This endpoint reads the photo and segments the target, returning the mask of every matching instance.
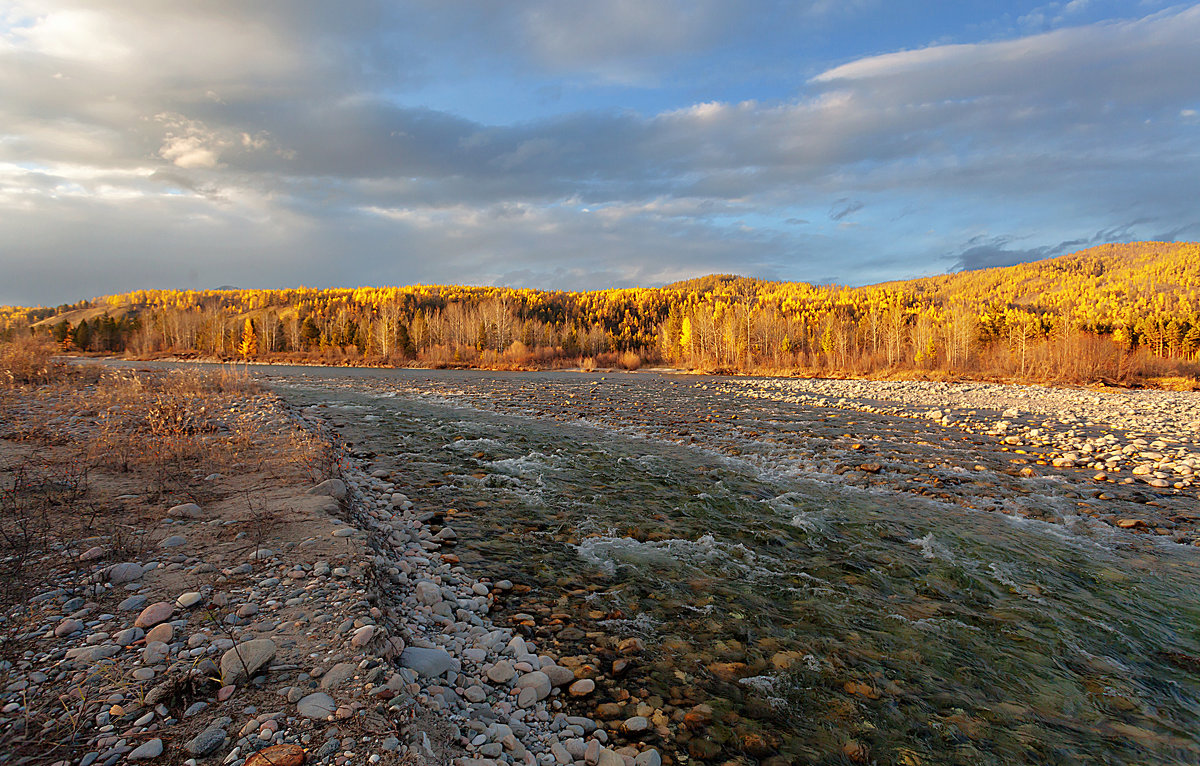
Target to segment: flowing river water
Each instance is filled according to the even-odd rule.
[[[598,657],[598,691],[588,701],[569,701],[575,712],[594,717],[603,702],[623,703],[619,718],[655,709],[671,722],[651,739],[677,762],[947,764],[1200,763],[1200,550],[1113,528],[1075,514],[1083,492],[1068,479],[1019,480],[993,437],[964,433],[927,421],[737,396],[713,378],[659,375],[285,369],[266,373],[267,381],[296,405],[317,407],[372,466],[385,469],[418,507],[441,514],[459,535],[455,553],[471,574],[528,585],[491,618],[514,624],[557,654]],[[835,468],[849,459],[883,463],[874,483],[855,480]],[[644,640],[645,652],[626,658],[615,649],[627,636]],[[679,720],[700,703],[713,709],[687,721]]]

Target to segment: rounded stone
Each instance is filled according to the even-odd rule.
[[[300,745],[292,744],[279,744],[264,749],[256,753],[246,760],[244,766],[301,766],[305,760],[305,751]]]
[[[356,630],[351,640],[352,645],[360,648],[365,646],[371,642],[375,635],[376,629],[374,625],[365,625]]]
[[[135,621],[134,626],[146,629],[165,621],[170,618],[174,610],[174,605],[168,602],[156,602],[144,608]]]
[[[212,727],[202,731],[184,745],[184,749],[191,754],[201,757],[211,754],[223,745],[226,739],[226,733],[218,727]]]
[[[578,697],[586,696],[594,692],[596,686],[594,680],[585,678],[572,683],[568,689],[568,693],[573,696]]]
[[[126,756],[128,760],[134,761],[141,760],[147,760],[156,758],[162,754],[164,749],[163,741],[159,738],[155,738],[144,743],[137,747]]]
[[[174,636],[174,627],[169,623],[161,623],[148,630],[145,637],[147,644],[154,642],[170,643]]]
[[[414,587],[417,599],[420,603],[431,606],[439,603],[442,599],[442,595],[439,587],[431,581],[425,580],[416,583]]]
[[[198,592],[192,591],[181,594],[176,600],[176,607],[183,609],[188,609],[198,604],[203,600],[203,596]]]
[[[315,692],[304,697],[296,703],[297,712],[306,718],[323,720],[334,714],[338,706],[331,696],[323,692]]]
[[[235,684],[245,678],[253,677],[257,672],[274,658],[277,648],[274,642],[269,639],[254,639],[236,645],[228,650],[222,655],[220,666],[222,682],[226,685]]]
[[[535,692],[538,700],[544,699],[550,694],[552,687],[550,679],[543,671],[534,671],[522,674],[516,683],[516,688],[523,689],[532,688]]]
[[[54,635],[58,637],[66,636],[84,629],[84,625],[80,620],[74,619],[65,619],[54,629]]]
[[[107,577],[108,581],[115,585],[131,582],[141,579],[145,572],[144,568],[139,564],[135,562],[121,562],[110,567],[107,573]]]
[[[508,661],[501,661],[489,668],[486,674],[489,680],[495,683],[507,683],[515,676],[515,672],[512,663]]]

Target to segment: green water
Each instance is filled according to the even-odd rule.
[[[991,442],[941,433],[932,424],[720,397],[693,380],[628,375],[620,383],[584,375],[421,373],[296,373],[280,389],[299,404],[318,404],[378,466],[394,469],[401,488],[424,510],[456,509],[448,518],[461,540],[456,551],[469,571],[533,586],[495,619],[521,612],[567,624],[573,631],[540,634],[565,655],[611,646],[595,636],[640,636],[648,646],[623,675],[602,681],[596,700],[577,709],[584,714],[622,689],[672,710],[707,702],[716,718],[706,729],[652,740],[667,753],[692,753],[691,761],[850,763],[850,755],[874,763],[1200,763],[1200,551],[1125,533],[1071,515],[1079,494],[1068,482],[1046,481],[1017,492]],[[858,487],[827,471],[850,451],[850,442],[869,443],[877,460],[902,456],[922,472],[894,477],[894,486]],[[1009,506],[1044,509],[1046,521],[987,511]],[[910,491],[914,484],[955,488],[945,497]],[[964,480],[961,463],[983,467]]]

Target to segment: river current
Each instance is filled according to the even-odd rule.
[[[418,507],[443,515],[459,536],[455,552],[470,573],[529,586],[491,618],[516,625],[557,654],[600,658],[597,694],[571,705],[585,716],[607,701],[664,715],[654,743],[678,762],[892,763],[897,764],[1200,763],[1200,550],[1099,524],[1074,512],[1084,492],[1063,477],[1018,482],[993,437],[962,433],[931,422],[741,396],[713,378],[657,375],[274,368],[263,376],[290,401],[322,412],[371,466],[385,469]],[[628,636],[643,640],[645,652],[627,658],[614,648]],[[712,720],[682,722],[683,714],[702,704],[712,708]],[[870,461],[885,466],[879,473],[843,470]]]

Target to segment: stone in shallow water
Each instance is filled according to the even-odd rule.
[[[577,697],[585,696],[595,691],[595,682],[591,679],[582,679],[575,682],[569,687],[568,691],[570,695]]]

